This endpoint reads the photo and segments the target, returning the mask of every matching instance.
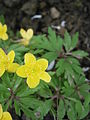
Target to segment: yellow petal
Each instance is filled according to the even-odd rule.
[[[10,63],[8,66],[7,71],[12,73],[17,72],[15,71],[19,68],[19,64],[15,63]]]
[[[28,69],[26,65],[23,65],[21,66],[17,69],[16,74],[21,77],[26,78],[27,77],[29,73]]]
[[[4,33],[2,36],[2,40],[8,40],[8,36],[7,33]]]
[[[6,55],[2,48],[0,48],[0,61],[2,61],[6,60]]]
[[[26,39],[26,31],[22,28],[21,27],[20,32],[21,36],[25,39]]]
[[[3,114],[1,120],[12,120],[12,118],[9,112],[3,112]]]
[[[40,79],[41,79],[46,82],[50,82],[51,78],[49,74],[46,72],[42,72],[40,75]]]
[[[37,59],[36,66],[40,65],[39,66],[42,71],[43,71],[47,69],[48,65],[48,61],[45,59],[39,59],[38,61]]]
[[[32,38],[33,34],[33,30],[32,29],[28,29],[27,32],[27,38],[25,39],[30,40]]]
[[[34,55],[30,53],[26,53],[24,57],[24,61],[26,65],[31,67],[36,63],[36,59]]]
[[[37,87],[40,82],[40,78],[36,75],[32,75],[27,78],[27,83],[30,88],[34,88]]]
[[[8,55],[8,61],[11,63],[14,61],[15,53],[12,49],[8,54],[7,57]]]
[[[0,105],[0,120],[1,120],[3,112],[3,110],[1,104]]]
[[[7,25],[5,23],[3,26],[3,32],[7,32]]]
[[[0,77],[4,74],[5,70],[5,68],[3,64],[0,64]]]
[[[32,38],[33,34],[33,30],[32,29],[28,29],[27,32],[23,29],[21,27],[20,32],[21,35],[24,39],[29,40]]]

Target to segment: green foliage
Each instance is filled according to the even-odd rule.
[[[13,50],[15,51],[16,58],[15,56],[15,62],[19,63],[21,66],[24,61],[23,62],[23,57],[26,52],[30,52],[34,54],[39,58],[40,57],[44,58],[43,57],[48,59],[49,63],[54,60],[55,60],[55,64],[52,70],[49,71],[50,74],[52,78],[51,83],[47,84],[42,81],[41,81],[39,86],[33,89],[31,89],[27,86],[26,81],[26,80],[19,77],[15,74],[16,73],[12,74],[5,72],[4,74],[0,79],[0,102],[2,105],[4,110],[12,109],[14,105],[14,107],[16,115],[21,116],[21,111],[29,118],[33,120],[44,120],[44,117],[48,114],[52,115],[53,116],[55,120],[62,120],[66,117],[70,120],[82,120],[88,115],[90,108],[90,93],[89,95],[90,85],[84,80],[86,79],[82,69],[80,65],[79,59],[88,56],[88,53],[84,51],[75,49],[77,44],[78,44],[78,33],[77,33],[71,37],[68,32],[65,32],[64,38],[62,38],[58,35],[49,27],[48,30],[48,35],[41,35],[33,36],[29,46],[25,46],[18,44],[14,43],[9,37],[9,40],[5,42],[4,41],[0,41],[0,47],[5,49],[6,52],[10,52],[8,51]],[[0,20],[3,24],[4,22],[3,16],[0,16]],[[9,30],[8,33],[11,33],[11,36],[13,36],[13,32]],[[17,33],[15,38],[19,38],[19,33]]]
[[[64,42],[65,50],[68,52],[70,50],[71,46],[71,37],[68,32],[65,32],[64,37]]]
[[[88,56],[88,53],[85,52],[81,50],[77,50],[77,51],[72,52],[72,55],[80,58],[87,56]]]
[[[25,53],[29,51],[29,48],[27,48],[23,46],[22,46],[19,44],[14,44],[10,45],[10,46],[7,50],[8,52],[12,50],[16,51],[15,52],[16,57],[17,56],[15,60],[17,62],[20,64],[22,63],[23,57]]]
[[[62,120],[64,118],[65,114],[65,108],[64,101],[61,99],[60,98],[58,109],[57,114],[58,120]]]
[[[38,42],[36,46],[36,48],[40,49],[41,51],[41,49],[45,50],[45,55],[43,52],[43,57],[49,60],[50,63],[51,61],[56,59],[59,55],[60,51],[61,53],[63,41],[61,37],[60,36],[56,36],[56,33],[50,28],[48,28],[48,37],[44,36],[39,36],[39,38],[38,40],[35,36],[36,41]]]
[[[0,22],[3,24],[5,24],[5,19],[3,15],[0,15]]]

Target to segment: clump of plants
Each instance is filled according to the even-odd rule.
[[[26,117],[32,120],[44,120],[44,117],[48,114],[52,115],[54,119],[55,120],[64,120],[64,118],[68,118],[70,120],[82,120],[88,115],[90,108],[90,96],[89,92],[90,86],[85,80],[85,75],[80,65],[79,59],[81,59],[88,56],[88,53],[82,50],[80,50],[76,49],[76,48],[78,41],[78,33],[76,33],[72,36],[71,37],[67,31],[66,31],[63,38],[62,36],[56,35],[55,31],[53,31],[49,26],[48,30],[48,34],[34,35],[33,30],[29,28],[26,32],[22,27],[20,31],[16,33],[16,35],[9,29],[7,29],[7,25],[6,25],[4,20],[2,16],[0,19],[0,76],[0,120],[12,120],[12,118],[9,112],[3,112],[5,111],[9,111],[14,108],[16,115],[21,116],[22,111],[26,116]]]

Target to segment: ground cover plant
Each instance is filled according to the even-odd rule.
[[[89,92],[90,86],[86,81],[85,75],[80,65],[79,60],[84,57],[88,57],[88,53],[82,50],[78,50],[76,47],[78,43],[79,32],[76,33],[72,36],[66,31],[63,38],[55,33],[49,26],[48,30],[48,34],[34,35],[34,31],[31,29],[25,30],[22,28],[18,31],[16,35],[10,30],[7,27],[3,18],[1,16],[0,27],[0,120],[13,120],[12,114],[8,112],[2,112],[5,111],[9,111],[14,109],[16,115],[21,116],[22,112],[31,120],[44,120],[44,117],[48,114],[52,115],[54,120],[64,120],[64,118],[68,118],[70,120],[83,120],[88,115],[90,108],[89,104],[90,102],[90,96]]]

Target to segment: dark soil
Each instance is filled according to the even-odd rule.
[[[87,51],[90,55],[90,0],[0,0],[0,15],[2,14],[5,16],[6,24],[15,32],[21,28],[21,27],[26,28],[30,28],[30,27],[34,29],[34,33],[37,34],[42,32],[43,33],[47,33],[48,26],[52,26],[52,25],[56,26],[60,26],[62,21],[66,21],[65,27],[63,29],[63,27],[59,30],[57,30],[57,33],[63,35],[64,31],[67,30],[71,33],[71,35],[78,31],[79,33],[79,43],[77,47],[79,49],[81,49]],[[87,59],[83,59],[81,62],[82,67],[90,67],[90,61]],[[30,19],[35,15],[42,15],[42,18],[36,19]],[[86,76],[89,81],[90,79],[90,69],[86,72]],[[53,118],[49,115],[48,114],[45,118],[45,120],[53,120]],[[16,120],[21,120],[21,118],[16,118]],[[89,120],[89,118],[84,119],[87,120]],[[54,12],[53,10],[52,8],[54,8]],[[22,120],[26,120],[24,119],[22,118]]]

